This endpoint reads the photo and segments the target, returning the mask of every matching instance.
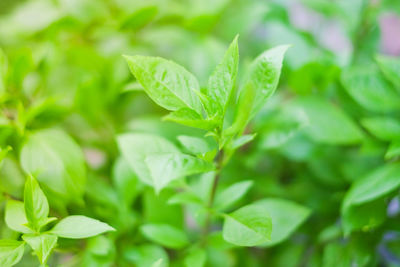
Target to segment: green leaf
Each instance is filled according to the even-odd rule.
[[[272,246],[277,244],[285,240],[308,218],[310,214],[310,210],[306,207],[300,205],[294,202],[283,199],[273,198],[269,198],[255,202],[254,205],[258,205],[268,212],[271,216],[273,228],[271,236],[271,240],[263,244],[263,246]]]
[[[362,125],[371,133],[378,138],[383,140],[388,141],[400,140],[400,121],[390,117],[369,117],[371,118],[366,118],[361,121]]]
[[[236,79],[238,68],[239,55],[238,42],[238,36],[236,36],[230,45],[223,58],[209,78],[208,85],[204,92],[210,102],[209,105],[205,104],[205,107],[211,106],[207,110],[208,115],[211,117],[217,116],[218,117],[223,118],[225,114],[227,105],[234,87]]]
[[[289,47],[289,45],[281,45],[268,50],[264,52],[255,59],[250,66],[246,79],[244,88],[254,87],[255,91],[255,95],[250,117],[254,116],[264,105],[268,99],[272,96],[276,89],[279,81],[284,55]]]
[[[46,224],[47,219],[49,212],[49,205],[47,199],[36,180],[35,180],[33,176],[29,175],[26,181],[24,193],[24,206],[26,217],[31,228],[39,231],[42,226]]]
[[[0,266],[5,267],[9,267],[13,266],[18,263],[21,259],[24,253],[24,242],[13,240],[0,240]]]
[[[350,189],[346,195],[344,202],[344,207],[352,205],[360,204],[368,202],[374,200],[390,193],[396,190],[400,187],[400,164],[387,164],[371,172],[365,177],[361,178],[354,182]]]
[[[132,204],[135,198],[139,193],[142,186],[139,182],[138,178],[130,167],[126,160],[120,156],[115,162],[113,166],[112,173],[112,180],[115,187],[123,203],[128,207]]]
[[[152,177],[148,166],[145,161],[146,157],[150,155],[166,153],[180,153],[177,147],[172,143],[166,139],[159,136],[154,135],[150,134],[122,134],[117,137],[118,146],[124,158],[125,158],[132,169],[138,176],[140,180],[149,185],[153,186],[154,182]]]
[[[400,142],[398,141],[394,142],[392,142],[389,146],[389,147],[385,155],[385,159],[392,159],[392,158],[400,156]]]
[[[85,216],[79,215],[72,215],[74,216],[69,216],[63,219],[52,229],[51,229],[49,233],[54,234],[60,237],[64,238],[77,239],[86,238],[98,235],[107,232],[111,231],[115,231],[115,229],[107,224],[97,220]]]
[[[389,164],[375,170],[365,177],[361,178],[354,182],[350,189],[347,193],[342,203],[341,212],[343,219],[345,234],[349,233],[353,230],[362,229],[367,230],[376,226],[383,222],[386,217],[386,204],[384,197],[392,192],[399,189],[400,185],[400,164]]]
[[[25,213],[24,203],[19,201],[9,199],[7,202],[5,210],[5,221],[8,227],[13,230],[17,232],[26,233],[32,233],[33,231],[26,226],[28,223]]]
[[[178,123],[187,126],[195,128],[197,128],[205,130],[210,130],[216,127],[217,126],[217,122],[213,119],[203,119],[202,116],[193,110],[188,108],[182,108],[169,114],[163,117],[163,120]]]
[[[203,138],[189,136],[181,135],[177,137],[178,140],[186,150],[194,154],[195,155],[201,155],[213,150],[213,147]]]
[[[373,201],[357,205],[351,205],[344,208],[342,207],[341,213],[342,217],[342,226],[344,235],[347,236],[353,231],[360,230],[366,232],[373,230],[384,222],[387,216],[387,204],[384,198],[378,199]]]
[[[249,181],[242,181],[234,184],[223,190],[222,192],[218,193],[215,199],[214,207],[218,210],[225,210],[229,208],[236,203],[246,194],[253,184],[253,181],[247,180]]]
[[[379,73],[369,68],[353,67],[342,72],[341,80],[348,93],[363,107],[368,110],[379,112],[387,112],[400,109],[400,97],[384,80]]]
[[[185,233],[181,230],[175,227],[165,224],[145,224],[140,229],[145,237],[152,241],[168,248],[177,249],[181,249],[188,245],[189,241]]]
[[[26,234],[22,236],[23,240],[26,241],[33,250],[37,256],[41,264],[46,264],[47,261],[57,243],[57,239],[58,239],[56,235],[48,234],[32,235],[34,234]]]
[[[170,198],[168,200],[168,204],[172,205],[179,204],[193,204],[202,205],[203,203],[203,202],[195,193],[186,191],[188,192],[182,192],[175,194]]]
[[[3,50],[0,47],[0,95],[4,93],[6,90],[6,83],[5,85],[7,70],[8,69],[7,62],[7,57]]]
[[[42,130],[30,135],[27,141],[23,146],[20,156],[20,162],[25,172],[34,174],[36,178],[42,185],[44,189],[49,188],[51,191],[56,193],[64,199],[77,202],[77,198],[80,199],[84,192],[86,181],[86,172],[84,156],[80,148],[71,137],[62,131],[53,129]]]
[[[1,168],[1,164],[3,160],[4,159],[5,159],[9,151],[13,149],[11,147],[7,147],[5,148],[0,148],[0,166]]]
[[[398,90],[400,90],[400,58],[383,55],[380,55],[376,57],[376,59],[378,64],[385,77],[395,85]]]
[[[172,181],[186,176],[209,171],[214,169],[214,165],[199,158],[181,153],[179,151],[174,145],[167,140],[156,136],[141,134],[131,134],[127,135],[123,135],[118,138],[119,146],[128,162],[138,175],[141,180],[150,185],[158,192],[165,187]]]
[[[239,95],[238,101],[236,105],[234,121],[231,127],[230,127],[223,132],[224,139],[229,140],[236,134],[241,134],[244,130],[247,124],[250,119],[253,105],[256,94],[256,89],[252,83],[247,83],[241,91]]]
[[[303,97],[294,101],[293,105],[294,111],[301,112],[303,111],[307,117],[309,122],[307,126],[304,126],[303,130],[314,140],[321,143],[344,145],[357,143],[362,140],[363,136],[360,130],[354,122],[340,108],[321,98],[313,97]]]
[[[166,153],[164,154],[156,154],[150,155],[146,157],[145,161],[150,170],[151,175],[153,179],[153,185],[157,193],[161,191],[160,190],[168,185],[172,181],[184,177],[195,174],[207,172],[214,170],[215,166],[211,163],[198,158],[180,153]]]
[[[243,135],[239,137],[234,140],[233,141],[232,145],[232,149],[236,149],[240,148],[240,147],[245,145],[252,141],[253,141],[256,136],[256,134],[249,134],[247,135]]]
[[[151,266],[156,260],[163,259],[161,266],[165,267],[169,266],[169,260],[167,252],[161,247],[157,245],[143,245],[137,246],[129,248],[124,252],[124,257],[130,262],[134,263],[137,267],[146,267]]]
[[[206,253],[203,249],[197,248],[192,250],[186,256],[184,260],[185,267],[201,267],[205,266],[206,260]]]
[[[152,264],[151,266],[154,267],[159,267],[164,266],[164,261],[161,257],[161,259],[159,259]]]
[[[239,246],[255,246],[260,245],[269,241],[271,237],[272,227],[272,223],[271,218],[266,210],[262,206],[256,205],[248,205],[239,209],[232,213],[225,216],[223,227],[223,236],[226,241]]]
[[[131,71],[144,88],[149,97],[155,102],[166,109],[174,111],[183,108],[188,108],[193,110],[199,114],[202,114],[202,105],[195,91],[199,91],[199,85],[197,79],[183,67],[171,61],[161,58],[135,55],[137,56],[125,56]]]
[[[130,15],[123,21],[121,25],[121,29],[127,29],[125,30],[135,31],[143,27],[152,21],[157,14],[158,10],[157,6],[150,5],[137,10]]]

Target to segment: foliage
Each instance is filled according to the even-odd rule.
[[[147,1],[109,0],[1,0],[0,8],[0,266],[152,266],[325,266],[398,266],[400,262],[400,164],[400,65],[399,50],[400,4],[393,0],[339,0],[335,1],[315,0],[151,0]]]

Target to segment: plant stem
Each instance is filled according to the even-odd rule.
[[[216,170],[215,176],[213,182],[207,206],[207,213],[205,222],[202,233],[202,244],[205,245],[207,236],[210,230],[211,221],[212,209],[220,178],[220,174],[223,167],[224,159],[224,151],[220,150],[215,160],[217,165]]]

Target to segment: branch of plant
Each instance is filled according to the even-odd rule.
[[[210,194],[209,199],[207,205],[207,213],[202,233],[202,244],[205,245],[206,243],[206,239],[210,230],[212,213],[212,209],[220,178],[220,175],[223,167],[224,161],[224,151],[222,148],[217,155],[215,159],[216,163],[216,169]]]

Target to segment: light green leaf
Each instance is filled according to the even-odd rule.
[[[159,105],[169,110],[173,111],[182,108],[189,108],[195,111],[199,114],[202,114],[202,105],[195,91],[199,91],[199,85],[197,79],[183,67],[171,61],[162,58],[142,56],[137,55],[135,56],[125,56],[131,71],[136,78],[142,85],[149,96]]]
[[[163,120],[178,123],[187,126],[206,130],[210,130],[216,127],[217,126],[217,122],[213,119],[203,119],[202,116],[197,113],[191,109],[187,108],[182,108],[178,110],[173,112],[163,117]]]
[[[354,67],[342,72],[341,80],[346,90],[361,106],[368,110],[379,112],[386,112],[400,109],[400,97],[397,92],[386,83],[379,73],[370,68]]]
[[[5,80],[7,72],[7,67],[8,69],[7,62],[7,57],[3,50],[0,47],[0,94],[2,94],[4,93],[6,89]]]
[[[86,181],[86,172],[84,156],[80,148],[71,137],[62,131],[53,129],[47,129],[36,132],[30,135],[27,141],[23,146],[20,156],[20,162],[25,172],[34,174],[36,178],[42,185],[44,189],[49,188],[65,199],[76,202],[77,198],[80,199],[84,192]]]
[[[26,181],[24,193],[24,206],[26,217],[31,228],[39,231],[42,226],[46,224],[47,219],[49,212],[49,205],[47,199],[36,180],[35,180],[33,176],[29,175]]]
[[[269,213],[271,217],[272,221],[273,228],[271,236],[271,240],[263,244],[263,246],[272,246],[277,244],[285,240],[308,218],[310,214],[310,210],[306,207],[300,205],[294,202],[288,200],[275,198],[270,198],[256,201],[253,205],[259,205]]]
[[[188,245],[189,241],[185,233],[181,230],[175,227],[165,224],[145,224],[140,229],[145,237],[152,241],[168,248],[177,249],[181,249]]]
[[[24,242],[13,240],[0,240],[0,266],[5,267],[9,267],[13,266],[18,263],[21,259],[24,253]]]
[[[177,138],[182,145],[188,151],[194,154],[195,155],[201,155],[206,153],[212,150],[213,149],[211,145],[203,138],[188,136],[181,135],[177,137]]]
[[[150,155],[156,154],[167,153],[181,153],[176,146],[166,139],[155,135],[149,134],[122,134],[117,137],[118,146],[124,158],[125,158],[132,169],[138,176],[140,180],[149,185],[153,186],[154,182],[152,177],[148,166],[145,161],[146,157]]]
[[[4,158],[6,158],[7,155],[10,150],[12,150],[12,148],[11,147],[8,147],[4,148],[0,148],[0,166],[1,168],[1,164]]]
[[[151,266],[154,267],[160,267],[164,265],[163,259],[161,259],[163,258],[159,259],[152,264]]]
[[[225,216],[223,227],[223,236],[226,241],[239,246],[255,246],[260,245],[270,240],[271,236],[272,228],[272,223],[271,218],[266,210],[262,206],[254,205],[248,205],[239,209],[232,213]]]
[[[200,173],[208,172],[214,170],[214,165],[211,163],[195,157],[193,156],[180,153],[165,153],[163,154],[154,154],[146,156],[145,161],[150,171],[152,178],[154,187],[156,192],[160,192],[160,190],[168,185],[171,181],[187,176]]]
[[[400,140],[400,121],[390,117],[369,117],[371,118],[366,118],[361,121],[362,125],[371,133],[378,138],[383,140],[388,141]]]
[[[394,142],[392,142],[389,146],[389,147],[385,155],[385,159],[389,159],[400,156],[400,142],[398,141]]]
[[[32,233],[33,231],[26,226],[28,223],[25,213],[24,203],[22,202],[10,199],[7,202],[5,210],[5,221],[8,227],[13,230],[17,232],[26,233]]]
[[[77,239],[86,238],[98,235],[107,232],[111,231],[115,231],[115,229],[107,224],[97,220],[85,216],[79,215],[72,215],[74,216],[69,216],[63,219],[52,229],[51,229],[49,233],[54,234],[60,237],[64,238]]]
[[[165,267],[169,266],[169,260],[167,252],[161,247],[157,245],[152,245],[146,244],[148,245],[142,245],[129,248],[125,251],[124,256],[128,261],[133,263],[139,267],[146,267],[151,266],[156,260],[162,259],[162,263],[161,266]]]
[[[392,57],[384,55],[380,55],[376,57],[376,59],[381,70],[387,79],[393,83],[399,91],[400,89],[400,58],[396,57]]]
[[[214,168],[213,164],[192,156],[181,153],[179,151],[174,145],[167,140],[157,136],[146,134],[126,134],[118,137],[118,143],[123,155],[133,169],[142,181],[155,188],[157,192],[169,184],[173,180],[202,172],[204,172],[215,169]]]
[[[157,6],[151,5],[150,6],[146,6],[137,10],[136,10],[125,19],[123,21],[120,28],[125,29],[131,31],[135,31],[143,27],[152,21],[157,14],[158,10]]]
[[[251,117],[255,115],[264,105],[268,99],[272,96],[276,89],[279,81],[284,55],[289,47],[289,45],[281,45],[268,50],[264,52],[255,59],[252,63],[249,69],[246,79],[244,88],[246,89],[250,85],[255,88],[255,94],[254,101],[251,112]]]
[[[232,126],[227,129],[223,132],[223,136],[225,140],[230,140],[233,136],[237,134],[241,134],[244,130],[250,118],[253,105],[256,94],[256,89],[253,83],[247,83],[241,91],[239,95],[238,101],[236,105],[234,122],[233,122]]]
[[[303,97],[296,100],[293,102],[294,109],[298,109],[298,112],[303,111],[307,117],[309,122],[307,126],[304,126],[303,130],[313,139],[318,142],[322,143],[344,145],[357,143],[362,140],[363,136],[360,130],[354,122],[340,108],[321,98],[313,97]]]
[[[208,85],[204,92],[208,99],[210,103],[204,105],[205,107],[210,106],[207,110],[207,112],[210,117],[214,117],[216,115],[221,118],[225,115],[226,107],[231,95],[232,90],[235,84],[238,68],[239,55],[238,42],[238,36],[236,36],[230,45],[223,58],[209,78]]]
[[[234,184],[228,187],[216,195],[214,206],[216,210],[225,210],[231,207],[247,193],[250,188],[253,184],[253,181],[247,180],[249,181],[242,181]]]
[[[243,135],[239,137],[234,140],[232,145],[232,149],[236,149],[247,144],[253,140],[256,136],[256,134],[249,134],[247,135]]]
[[[186,191],[188,192],[182,192],[175,194],[170,198],[168,200],[168,204],[172,205],[179,204],[193,204],[202,205],[203,203],[203,202],[195,193]]]
[[[205,265],[206,261],[206,253],[203,249],[197,248],[192,250],[186,255],[186,256],[184,260],[185,267],[202,267]]]
[[[112,173],[112,180],[120,198],[127,207],[131,205],[135,198],[138,194],[143,186],[139,183],[139,179],[130,167],[126,160],[120,156],[115,162],[113,166]]]
[[[33,250],[37,256],[41,264],[46,264],[47,261],[57,243],[57,239],[58,239],[56,235],[48,234],[32,235],[34,234],[26,234],[22,236],[23,240],[26,241]]]

